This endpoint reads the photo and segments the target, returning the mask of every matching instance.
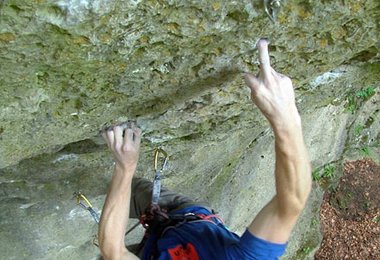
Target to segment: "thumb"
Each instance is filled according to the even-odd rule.
[[[253,91],[257,91],[256,90],[259,86],[259,80],[253,75],[249,73],[245,73],[244,76],[245,82],[248,87]]]

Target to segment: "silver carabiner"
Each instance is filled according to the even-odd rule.
[[[281,0],[263,0],[264,7],[265,11],[271,20],[274,22],[276,21],[278,13],[279,13],[281,6]]]

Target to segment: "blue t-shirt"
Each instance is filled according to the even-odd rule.
[[[218,259],[263,259],[267,260],[271,259],[275,259],[284,254],[287,244],[278,244],[266,241],[255,236],[247,230],[241,237],[230,231],[221,223],[214,224],[216,222],[200,220],[202,221],[194,221],[183,224],[178,227],[168,228],[157,242],[153,235],[147,242],[145,246],[143,259],[149,259],[150,252],[157,244],[158,257],[154,259],[165,260],[170,259],[174,260],[187,259],[192,260],[203,259],[207,260]],[[181,214],[192,213],[209,215],[213,213],[202,207],[193,206],[171,213],[172,214]]]

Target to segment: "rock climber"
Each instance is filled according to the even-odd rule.
[[[275,195],[258,214],[240,237],[227,229],[221,220],[206,206],[198,204],[186,197],[162,188],[159,206],[166,209],[167,217],[176,216],[179,220],[166,221],[165,227],[160,227],[160,222],[155,222],[154,229],[150,231],[149,237],[144,241],[142,250],[134,253],[125,246],[125,233],[129,218],[137,218],[143,215],[151,200],[152,183],[142,178],[133,178],[139,158],[139,151],[142,131],[134,123],[125,129],[119,125],[104,131],[103,136],[115,160],[115,168],[101,216],[98,235],[101,253],[104,259],[190,259],[276,259],[284,254],[291,232],[305,205],[311,189],[311,168],[303,137],[300,116],[295,104],[295,97],[291,79],[277,72],[271,67],[267,40],[261,38],[257,44],[259,54],[260,70],[257,76],[248,73],[244,75],[246,83],[251,91],[251,99],[269,122],[275,137]]]

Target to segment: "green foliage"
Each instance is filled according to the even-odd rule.
[[[353,96],[352,94],[347,97],[347,103],[346,107],[347,111],[352,112],[350,113],[354,113],[357,109],[358,107],[354,94]]]
[[[355,135],[358,136],[360,135],[363,130],[365,126],[361,124],[359,124],[355,126],[354,131]]]
[[[333,165],[328,165],[324,167],[323,173],[323,177],[329,178],[330,179],[334,177],[335,173],[335,166]]]
[[[367,87],[367,88],[362,89],[357,92],[356,93],[356,97],[361,98],[365,100],[369,98],[370,97],[375,94],[375,88],[371,87]]]
[[[321,180],[322,178],[331,179],[335,176],[335,166],[331,164],[325,166],[321,169],[317,169],[312,172],[312,177],[313,181],[317,181],[317,182]]]
[[[373,222],[378,223],[380,222],[380,216],[376,216],[373,218]]]
[[[320,180],[322,176],[320,175],[320,171],[318,170],[314,170],[312,173],[312,177],[313,181],[318,181]]]
[[[316,227],[318,224],[318,220],[314,217],[311,222],[311,227]]]
[[[311,248],[307,246],[302,248],[302,252],[305,254],[309,254],[311,252]]]
[[[370,152],[369,147],[365,146],[367,147],[363,147],[360,149],[360,153],[361,152],[363,156],[368,157],[370,156]]]
[[[355,112],[362,104],[364,102],[376,93],[374,92],[376,92],[374,87],[368,87],[360,89],[356,92],[351,92],[347,95],[345,109],[346,107],[346,110],[352,113],[356,113]]]

